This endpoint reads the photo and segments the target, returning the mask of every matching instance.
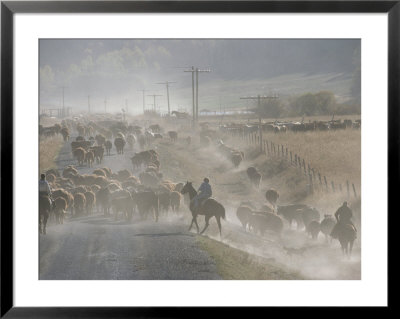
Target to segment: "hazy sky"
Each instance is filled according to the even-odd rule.
[[[360,40],[354,40],[115,40],[98,39],[94,40],[40,40],[40,91],[41,105],[58,107],[62,106],[62,87],[65,86],[65,105],[78,109],[86,110],[89,94],[92,112],[102,112],[104,108],[104,99],[107,98],[107,111],[120,111],[127,99],[130,113],[141,112],[143,103],[141,89],[149,90],[146,94],[159,94],[164,96],[157,98],[156,104],[162,110],[167,110],[166,90],[165,85],[154,84],[158,82],[175,81],[170,87],[170,99],[171,109],[186,108],[189,112],[192,103],[191,74],[182,71],[193,66],[205,69],[210,68],[212,73],[200,73],[199,78],[199,100],[200,108],[237,107],[243,105],[242,96],[275,92],[283,96],[305,92],[315,92],[322,89],[330,89],[339,97],[345,98],[349,96],[351,79],[360,61]],[[146,108],[152,108],[153,98],[146,96]]]

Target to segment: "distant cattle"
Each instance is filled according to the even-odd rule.
[[[176,142],[178,137],[178,133],[175,131],[168,131],[168,134],[172,142]]]
[[[239,206],[236,212],[237,219],[238,218],[242,225],[242,227],[246,230],[249,223],[250,217],[252,213],[252,211],[249,207],[245,206]]]
[[[283,229],[283,222],[281,218],[273,213],[261,212],[253,212],[249,217],[249,225],[253,231],[263,236],[266,231],[270,231],[280,235]]]
[[[145,219],[152,212],[154,216],[155,221],[158,221],[159,215],[159,206],[158,197],[154,191],[142,191],[144,192],[140,192],[132,194],[132,196],[135,202],[138,209],[139,214],[142,219]]]
[[[289,226],[291,226],[293,221],[295,221],[298,229],[302,228],[303,224],[304,225],[302,216],[301,209],[309,207],[307,205],[301,204],[290,204],[292,205],[278,206],[277,209],[277,214],[282,216],[289,222]]]
[[[104,149],[103,146],[93,146],[89,148],[89,151],[92,151],[94,155],[94,157],[97,163],[100,164],[102,161],[104,153]]]
[[[106,140],[105,144],[104,144],[105,146],[107,155],[110,155],[110,152],[112,148],[112,142],[110,140]]]
[[[259,188],[260,183],[261,179],[261,175],[255,167],[249,167],[246,171],[248,178],[249,176],[250,181],[255,187]]]
[[[321,232],[325,235],[326,241],[328,241],[328,239],[333,229],[336,224],[336,222],[332,215],[330,215],[326,214],[325,216],[324,214],[324,218],[321,222],[320,227]]]
[[[126,143],[124,138],[122,137],[116,137],[114,141],[114,144],[116,148],[117,152],[117,154],[123,154],[124,147]]]
[[[77,159],[78,163],[78,165],[83,165],[85,158],[86,152],[84,148],[78,147],[73,152],[73,156]]]

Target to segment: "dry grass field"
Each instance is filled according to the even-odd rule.
[[[324,177],[325,175],[329,184],[332,180],[337,187],[340,183],[344,188],[347,180],[352,184],[353,183],[359,192],[361,184],[361,130],[346,129],[348,130],[327,131],[289,132],[280,134],[268,133],[263,133],[263,139],[278,145],[282,145],[293,153],[293,158],[296,153],[303,160],[317,171]],[[219,122],[223,124],[234,123],[247,123],[246,115],[236,115]],[[304,118],[304,122],[323,121],[331,120],[332,116],[312,116]],[[335,119],[349,119],[353,120],[360,119],[360,115],[335,116]],[[303,119],[298,118],[290,118],[278,119],[282,122],[287,121],[300,121]],[[248,142],[236,141],[231,140],[231,143],[239,144],[241,147],[248,146]],[[212,120],[210,116],[206,121],[216,125],[217,119]],[[251,123],[258,123],[257,118],[253,118],[248,121]],[[264,119],[263,122],[271,122],[276,119]],[[258,145],[252,145],[255,149]]]
[[[273,134],[275,133],[264,134],[264,139],[283,146],[292,152],[293,156],[296,154],[309,163],[312,167],[323,175],[327,177],[328,181],[332,181],[337,185],[342,184],[343,187],[347,180],[355,185],[359,190],[361,179],[361,130],[337,130],[339,131],[309,132],[302,132],[298,133],[288,132],[284,134]]]
[[[60,150],[63,145],[63,138],[60,136],[56,136],[54,137],[41,139],[39,145],[39,169],[40,173],[44,172],[52,168],[57,168],[56,159]]]

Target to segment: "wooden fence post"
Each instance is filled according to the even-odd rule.
[[[288,148],[286,148],[286,159],[288,159]]]
[[[291,165],[293,163],[292,158],[292,152],[290,150],[290,157]]]
[[[349,186],[349,182],[347,179],[346,183],[347,187],[347,196],[349,199],[350,195],[350,190]]]
[[[331,180],[332,190],[334,193],[335,191],[334,182],[332,181]]]
[[[321,188],[322,186],[322,181],[320,172],[318,172],[318,175]]]
[[[295,166],[297,166],[297,154],[295,154]]]
[[[328,192],[329,192],[328,188],[328,184],[327,181],[326,176],[324,176],[324,180],[327,193]]]
[[[267,148],[268,154],[269,156],[270,154],[270,153],[268,141],[266,141]]]
[[[352,183],[353,190],[355,198],[357,199],[357,195],[354,183]]]
[[[303,157],[303,163],[304,173],[307,177],[306,167],[304,158]]]

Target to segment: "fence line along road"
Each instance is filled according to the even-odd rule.
[[[309,194],[314,192],[327,193],[341,193],[346,192],[348,198],[355,197],[353,198],[358,199],[356,188],[354,183],[350,183],[349,180],[345,180],[346,189],[345,191],[341,184],[336,184],[332,181],[328,183],[327,177],[312,167],[311,163],[306,163],[304,158],[300,158],[298,154],[293,152],[282,144],[276,144],[261,137],[261,142],[259,134],[255,132],[246,132],[240,133],[233,131],[228,131],[232,137],[239,137],[248,144],[257,146],[262,145],[261,151],[267,156],[272,157],[276,157],[284,159],[292,166],[298,168],[300,172],[304,175],[307,180],[308,190]],[[351,184],[352,189],[349,188]]]

